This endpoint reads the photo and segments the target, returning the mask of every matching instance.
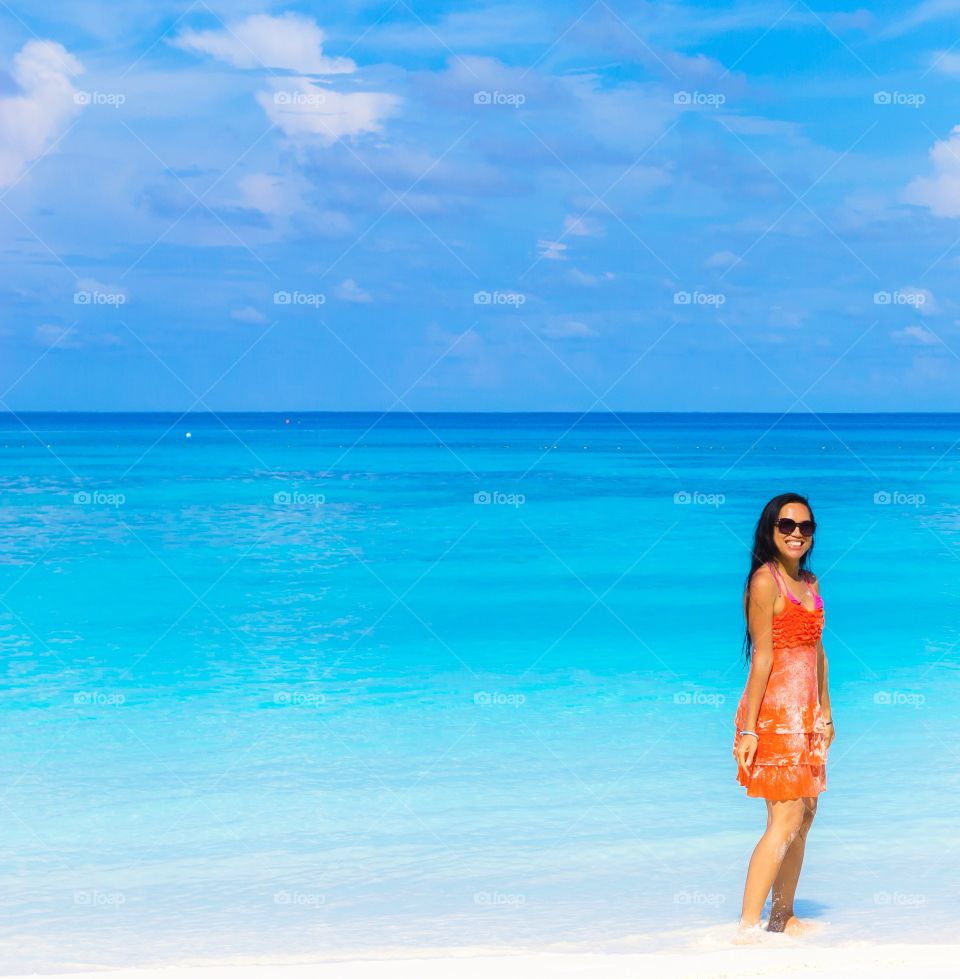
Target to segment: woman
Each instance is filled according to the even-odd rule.
[[[739,935],[741,939],[759,927],[764,903],[772,887],[772,904],[767,930],[797,934],[805,929],[794,913],[794,896],[803,860],[806,837],[814,817],[819,794],[826,788],[826,755],[834,736],[827,681],[827,662],[821,638],[825,613],[816,577],[807,569],[816,525],[808,501],[801,495],[789,493],[775,497],[764,508],[755,531],[751,569],[746,581],[744,604],[748,624],[743,649],[751,670],[736,712],[736,734],[733,752],[738,764],[737,779],[750,796],[766,799],[767,826],[751,857],[744,892]]]

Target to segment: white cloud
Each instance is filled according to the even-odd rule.
[[[705,261],[705,267],[710,268],[726,268],[736,263],[741,259],[736,254],[728,250],[723,250],[714,253]]]
[[[448,53],[452,50],[491,48],[502,49],[504,45],[542,44],[545,49],[556,40],[555,28],[545,10],[525,8],[515,3],[495,3],[475,9],[452,9],[431,20],[429,29],[425,29],[420,18],[386,18],[377,31],[378,40],[391,50],[401,49],[418,51],[433,50]],[[477,58],[472,55],[463,55],[462,60],[469,64]]]
[[[347,214],[331,210],[324,210],[317,212],[315,221],[311,224],[311,230],[316,234],[329,237],[335,237],[349,234],[354,229],[350,218]]]
[[[930,67],[943,74],[954,76],[960,75],[960,54],[955,53],[948,50],[937,52],[932,56]]]
[[[12,76],[19,88],[19,94],[0,96],[0,187],[10,186],[21,176],[26,166],[49,150],[70,121],[82,108],[75,99],[77,92],[70,79],[84,70],[82,64],[61,45],[53,41],[31,40],[13,58]]]
[[[170,42],[174,45],[190,52],[206,54],[238,68],[265,68],[286,69],[305,74],[330,74],[349,73],[356,70],[355,62],[348,58],[328,58],[321,52],[326,35],[312,18],[291,13],[276,17],[264,14],[253,15],[222,30],[184,31]]]
[[[565,258],[563,252],[567,250],[568,246],[564,243],[540,239],[537,243],[542,258],[552,260],[560,260]]]
[[[782,327],[797,328],[803,326],[803,314],[793,310],[785,310],[780,305],[776,305],[771,308],[768,318],[769,325],[776,327]]]
[[[231,24],[223,30],[185,31],[172,40],[173,45],[194,53],[205,54],[238,68],[285,69],[299,74],[268,80],[272,90],[258,93],[256,97],[270,121],[292,140],[319,140],[328,145],[343,137],[382,131],[383,119],[395,111],[402,101],[399,96],[381,92],[337,92],[307,76],[349,74],[358,71],[355,62],[348,58],[327,58],[322,50],[326,35],[312,18],[292,13],[279,16],[259,14]],[[267,187],[263,185],[254,190],[262,193]]]
[[[82,346],[75,329],[67,328],[53,324],[43,324],[36,327],[35,336],[36,340],[44,346],[52,348],[57,347],[64,349],[77,349]]]
[[[74,327],[65,327],[55,324],[46,323],[38,326],[34,333],[35,340],[44,347],[62,349],[80,349],[91,345],[110,348],[122,346],[123,342],[120,337],[110,333],[94,334],[82,334]]]
[[[724,116],[723,125],[733,131],[746,135],[760,135],[781,136],[788,140],[806,141],[804,127],[800,123],[784,120],[772,119],[761,116],[737,115],[732,114]]]
[[[564,233],[569,235],[594,237],[603,234],[603,227],[599,222],[592,218],[585,216],[577,216],[569,215],[565,218],[563,229]]]
[[[353,136],[381,131],[383,119],[397,110],[402,100],[398,96],[380,92],[364,92],[342,93],[317,85],[308,78],[270,79],[273,91],[257,93],[257,99],[271,121],[293,140],[316,138],[328,145],[345,136]]]
[[[108,284],[91,277],[86,277],[75,280],[75,291],[82,291],[108,293],[125,293],[124,287],[118,285]]]
[[[882,32],[881,36],[890,37],[899,36],[925,24],[946,18],[950,18],[960,12],[960,2],[956,0],[926,0],[911,9],[901,18],[893,23]]]
[[[935,142],[929,153],[934,172],[933,176],[915,178],[905,189],[903,197],[907,203],[928,207],[934,215],[941,217],[960,217],[960,124],[952,128],[950,136],[946,139]]]
[[[283,176],[263,173],[251,173],[238,180],[237,184],[242,194],[240,205],[268,215],[287,217],[299,210],[303,206],[300,192],[305,183],[298,175]]]
[[[267,322],[267,317],[252,306],[246,306],[234,310],[230,313],[232,318],[241,322],[255,324],[262,324]]]
[[[372,295],[359,287],[353,279],[346,279],[335,288],[335,295],[339,298],[346,301],[361,303],[367,303],[372,302]]]
[[[591,338],[599,335],[590,326],[582,322],[573,320],[561,320],[549,324],[540,332],[546,337],[552,339],[585,338]]]
[[[899,342],[904,342],[925,345],[939,345],[941,341],[937,337],[933,332],[922,326],[918,325],[910,325],[901,330],[892,332],[891,338]]]
[[[924,316],[934,315],[939,312],[935,299],[931,291],[925,287],[904,286],[898,291],[902,294],[910,296],[914,307],[917,313]],[[922,300],[916,301],[919,296],[923,296]]]
[[[598,275],[584,272],[576,268],[572,268],[568,274],[568,278],[576,284],[586,286],[593,286],[605,281],[610,281],[615,278],[615,274],[608,271]]]
[[[874,26],[875,20],[873,13],[863,8],[850,12],[838,12],[827,15],[826,20],[827,24],[831,30],[836,31],[855,30],[868,31]]]
[[[876,222],[894,220],[898,215],[895,201],[885,193],[876,193],[868,191],[846,195],[837,212],[844,228],[858,229]]]

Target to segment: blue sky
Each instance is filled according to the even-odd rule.
[[[15,410],[364,410],[960,410],[960,305],[954,284],[960,274],[960,0],[870,4],[744,3],[415,3],[82,2],[0,2],[0,233],[2,237],[0,408]]]

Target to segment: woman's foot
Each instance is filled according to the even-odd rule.
[[[737,930],[731,939],[731,943],[739,945],[755,944],[763,941],[763,932],[759,922],[752,924],[745,924],[741,922]]]
[[[776,914],[772,913],[768,922],[767,931],[783,933],[794,936],[804,934],[808,928],[807,924],[795,917],[792,913]]]

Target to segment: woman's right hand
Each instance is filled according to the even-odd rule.
[[[733,752],[739,767],[747,774],[749,774],[749,770],[753,763],[757,748],[758,742],[757,738],[751,735],[740,735],[734,747]]]

